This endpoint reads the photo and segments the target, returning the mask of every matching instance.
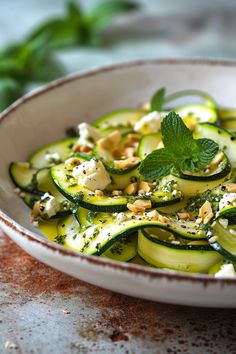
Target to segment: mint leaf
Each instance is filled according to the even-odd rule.
[[[193,138],[192,133],[185,125],[179,115],[174,112],[170,112],[165,118],[162,122],[161,127],[161,131],[163,139],[163,143],[165,147],[171,152],[176,155],[184,157],[185,156],[189,156],[190,152],[194,152],[198,149],[197,144]]]
[[[161,88],[152,96],[150,104],[151,105],[150,109],[151,113],[153,111],[159,111],[157,112],[163,111],[163,108],[165,100],[165,95],[166,91],[165,88]]]
[[[196,140],[198,147],[198,152],[195,156],[196,160],[197,158],[197,163],[196,163],[198,168],[201,169],[210,164],[210,163],[218,152],[219,148],[218,144],[213,141],[213,140],[204,138],[206,139],[200,139]]]
[[[150,180],[156,179],[160,178],[169,174],[175,162],[173,156],[164,148],[162,148],[154,151],[147,156],[141,163],[139,170],[140,173],[145,179]]]
[[[163,120],[161,126],[161,130],[164,148],[160,149],[154,151],[145,158],[140,165],[140,173],[144,178],[149,180],[153,179],[157,179],[169,174],[173,168],[180,171],[192,171],[202,169],[210,164],[210,163],[215,156],[219,148],[217,144],[213,140],[207,139],[199,139],[197,140],[193,138],[192,133],[185,125],[180,117],[174,112],[170,112]]]

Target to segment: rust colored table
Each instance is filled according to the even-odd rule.
[[[180,353],[203,354],[207,353],[236,354],[236,310],[208,309],[203,309],[155,303],[113,293],[72,278],[48,267],[29,256],[6,236],[0,236],[1,249],[0,275],[1,279],[0,308],[0,353],[46,354],[51,353],[57,354],[92,353],[138,353]]]

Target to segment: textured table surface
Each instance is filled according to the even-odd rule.
[[[0,271],[1,277],[0,288],[0,353],[38,354],[45,353],[65,354],[72,353],[124,353],[129,354],[153,353],[157,354],[172,353],[187,353],[196,354],[217,353],[236,354],[236,310],[208,309],[203,309],[155,303],[113,293],[74,279],[50,268],[40,263],[28,255],[5,236],[1,236]],[[12,345],[13,349],[7,349],[3,347]]]
[[[141,353],[184,353],[197,354],[214,353],[236,354],[236,310],[197,309],[150,302],[128,297],[103,290],[67,276],[44,265],[29,256],[5,236],[0,236],[0,353],[46,354],[102,353]],[[112,26],[104,34],[104,47],[95,49],[81,49],[58,54],[68,73],[123,60],[159,57],[195,57],[236,58],[235,38],[236,22],[236,0],[177,0],[139,0],[143,5],[143,13],[122,19]],[[13,0],[6,2],[0,0],[0,46],[11,40],[18,40],[34,25],[46,17],[56,13],[61,13],[64,0]],[[83,0],[87,7],[96,0]],[[14,24],[17,12],[17,26]]]

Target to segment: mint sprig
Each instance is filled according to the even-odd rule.
[[[173,169],[180,171],[189,171],[200,170],[210,164],[218,151],[219,147],[212,139],[194,139],[192,133],[185,125],[179,115],[174,112],[170,112],[163,120],[161,126],[161,130],[164,148],[158,149],[149,154],[142,162],[140,166],[140,174],[147,180],[158,179],[167,175],[170,174]]]
[[[150,106],[150,111],[156,111],[160,112],[163,111],[163,107],[164,107],[166,91],[165,88],[160,88],[159,90],[155,92],[151,99]]]

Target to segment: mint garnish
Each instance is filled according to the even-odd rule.
[[[151,99],[150,106],[150,111],[156,111],[160,112],[163,111],[163,107],[165,102],[165,95],[166,91],[165,88],[162,88],[155,92]]]
[[[149,154],[142,162],[140,166],[140,174],[147,180],[157,179],[170,174],[173,169],[180,171],[189,171],[200,170],[210,164],[218,151],[219,147],[212,139],[194,139],[191,131],[186,126],[180,116],[174,112],[170,112],[163,120],[161,124],[161,130],[164,148],[158,149]]]

